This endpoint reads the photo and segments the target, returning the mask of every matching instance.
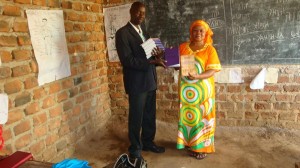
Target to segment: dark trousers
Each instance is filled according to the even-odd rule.
[[[135,157],[139,157],[141,156],[141,152],[143,145],[145,146],[149,146],[153,144],[154,136],[155,138],[156,126],[156,90],[153,91],[152,91],[136,94],[129,94],[129,105],[128,128],[128,132],[130,143],[129,152],[130,156]]]

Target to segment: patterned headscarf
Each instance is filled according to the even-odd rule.
[[[201,20],[197,20],[193,22],[190,27],[190,35],[191,36],[192,35],[192,31],[195,26],[203,26],[205,28],[206,32],[204,40],[204,43],[210,44],[214,43],[213,42],[212,38],[213,32],[209,26],[205,21]],[[192,38],[190,37],[190,42],[191,40],[192,42]]]

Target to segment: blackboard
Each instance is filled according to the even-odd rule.
[[[207,21],[211,27],[214,33],[213,40],[222,64],[300,64],[300,0],[144,0],[146,7],[146,18],[145,25],[149,33],[153,37],[159,37],[166,46],[176,46],[189,39],[189,26],[194,20],[201,19]]]

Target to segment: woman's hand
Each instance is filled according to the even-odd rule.
[[[208,69],[210,70],[207,70],[200,74],[193,74],[189,73],[189,76],[186,77],[191,80],[202,79],[206,79],[213,76],[217,71],[213,69]]]
[[[200,74],[194,74],[188,73],[190,74],[186,77],[190,80],[192,80],[201,79],[199,78]]]

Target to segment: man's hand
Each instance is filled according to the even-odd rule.
[[[164,67],[165,69],[166,67],[165,62],[167,62],[163,59],[164,53],[165,52],[158,47],[157,47],[153,49],[151,54],[155,57],[155,59],[150,61],[151,64],[153,64]]]
[[[165,62],[167,62],[163,59],[156,59],[157,62],[156,65],[163,66],[165,69],[166,67]]]
[[[153,59],[155,60],[150,60],[150,63],[153,64],[164,67],[165,69],[166,67],[165,63],[166,61],[162,59]]]
[[[164,53],[165,52],[158,47],[157,47],[153,49],[151,55],[152,53],[152,57],[153,56],[157,59],[163,59]]]

